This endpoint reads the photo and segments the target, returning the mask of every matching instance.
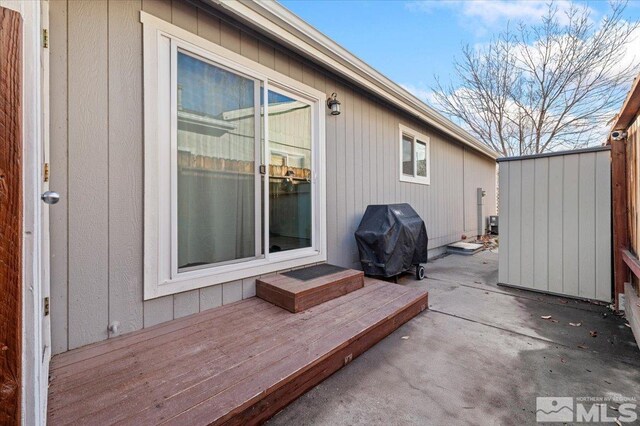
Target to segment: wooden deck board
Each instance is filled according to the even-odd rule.
[[[426,292],[393,284],[368,279],[364,288],[297,314],[290,313],[255,297],[198,314],[176,324],[172,322],[57,356],[53,358],[48,415],[49,424],[89,423],[98,424],[156,424],[166,422],[177,424],[248,424],[265,420],[287,404],[345,364],[345,356],[354,358],[426,307]]]

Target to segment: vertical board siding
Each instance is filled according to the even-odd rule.
[[[579,199],[578,188],[578,182],[580,181],[579,166],[580,156],[564,156],[563,197],[562,211],[563,219],[563,227],[562,231],[563,247],[562,255],[563,273],[563,285],[562,294],[579,295],[579,266],[578,262],[579,242],[579,225],[578,204]]]
[[[69,326],[69,349],[74,348],[107,338],[109,294],[109,179],[108,160],[109,156],[108,87],[108,5],[106,1],[97,0],[90,2],[68,2],[68,118],[69,124],[68,145],[68,165],[69,171],[68,194],[69,223],[68,238],[69,290],[68,298]],[[51,140],[52,150],[58,141]]]
[[[510,181],[507,199],[508,204],[510,232],[502,237],[508,239],[509,249],[509,273],[508,278],[509,282],[521,282],[521,266],[522,208],[521,202],[522,196],[522,164],[519,162],[510,163],[509,170],[509,177]]]
[[[527,160],[522,162],[521,201],[521,243],[520,262],[521,268],[520,277],[520,281],[523,286],[530,287],[534,287],[534,276],[535,272],[534,263],[530,260],[534,259],[534,238],[535,232],[534,211],[535,201],[534,197],[535,191],[535,169],[534,164],[535,160]]]
[[[504,283],[509,283],[509,240],[508,236],[510,231],[509,220],[509,199],[508,195],[511,189],[509,176],[510,174],[510,162],[504,162],[499,165],[499,189],[500,193],[499,202],[499,246],[499,282]]]
[[[537,160],[533,161],[534,165],[534,222],[533,226],[534,232],[533,236],[534,242],[533,260],[534,288],[543,291],[549,290],[548,285],[549,279],[548,266],[549,244],[549,234],[548,230],[549,224],[549,158],[542,158]]]
[[[548,290],[557,293],[562,293],[563,287],[562,250],[563,237],[562,239],[563,225],[563,194],[564,156],[560,157],[553,157],[549,159],[549,194],[548,198],[549,214],[548,236],[549,240],[549,252],[548,273],[549,277]]]
[[[141,1],[110,2],[108,6],[109,40],[108,54],[109,68],[108,82],[109,98],[109,171],[109,318],[119,321],[119,334],[143,328],[143,275],[140,266],[143,260],[143,172],[139,165],[143,163],[142,128],[143,123],[142,100],[142,76],[140,72],[142,61],[138,47],[142,42],[141,25],[137,19],[141,5]]]
[[[611,299],[610,151],[604,150],[530,159],[508,161],[500,164],[500,262],[499,281],[505,284],[570,296],[607,301]]]
[[[55,6],[50,8],[49,20],[51,28],[56,28],[55,32],[50,32],[50,76],[56,76],[57,84],[50,84],[50,138],[51,142],[50,163],[50,187],[60,193],[60,200],[54,208],[49,209],[50,215],[50,273],[51,277],[50,284],[51,333],[52,353],[59,353],[68,350],[68,313],[67,306],[68,294],[67,290],[68,282],[68,181],[67,177],[68,147],[67,92],[68,94],[67,61],[67,2],[58,2]]]
[[[612,264],[603,260],[612,256],[612,246],[611,231],[612,227],[611,206],[610,202],[602,202],[602,200],[611,200],[611,161],[609,153],[600,153],[596,155],[595,192],[596,204],[595,215],[596,229],[595,229],[596,264],[596,299],[601,300],[611,300],[611,290]]]
[[[495,215],[495,163],[387,106],[375,98],[294,55],[187,2],[176,0],[136,0],[132,1],[51,2],[52,53],[52,97],[51,147],[52,153],[52,177],[64,200],[51,212],[57,228],[52,233],[52,328],[54,353],[108,338],[108,324],[118,320],[121,332],[136,330],[255,295],[255,277],[143,302],[143,190],[142,31],[138,10],[143,10],[328,94],[336,92],[342,104],[342,115],[326,117],[327,261],[346,267],[359,267],[358,254],[353,234],[368,204],[409,202],[425,220],[429,235],[429,248],[436,248],[461,239],[461,234],[476,234],[476,188],[482,186],[487,192],[485,215]],[[412,184],[399,181],[399,123],[431,137],[431,185]]]
[[[578,218],[578,233],[579,237],[578,260],[579,280],[579,289],[578,294],[582,297],[593,297],[596,293],[596,275],[593,267],[596,263],[596,226],[595,222],[596,184],[595,180],[596,168],[596,153],[590,153],[579,156],[579,163]],[[584,273],[584,271],[591,271],[594,273]]]

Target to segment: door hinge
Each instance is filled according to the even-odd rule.
[[[44,163],[43,172],[43,181],[45,182],[49,182],[49,165],[48,163]]]
[[[49,46],[49,40],[48,29],[43,29],[42,32],[42,42],[43,48],[48,48]]]
[[[49,297],[45,297],[44,300],[44,316],[48,316],[50,311],[50,301]]]

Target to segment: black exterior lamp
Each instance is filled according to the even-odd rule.
[[[327,100],[327,106],[331,111],[331,115],[335,115],[336,116],[340,114],[341,113],[340,108],[340,103],[337,99],[337,95],[334,91],[331,95]]]

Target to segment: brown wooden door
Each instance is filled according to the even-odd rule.
[[[0,424],[7,425],[20,424],[21,399],[22,303],[22,239],[23,235],[22,130],[22,20],[20,14],[14,11],[0,7]]]

